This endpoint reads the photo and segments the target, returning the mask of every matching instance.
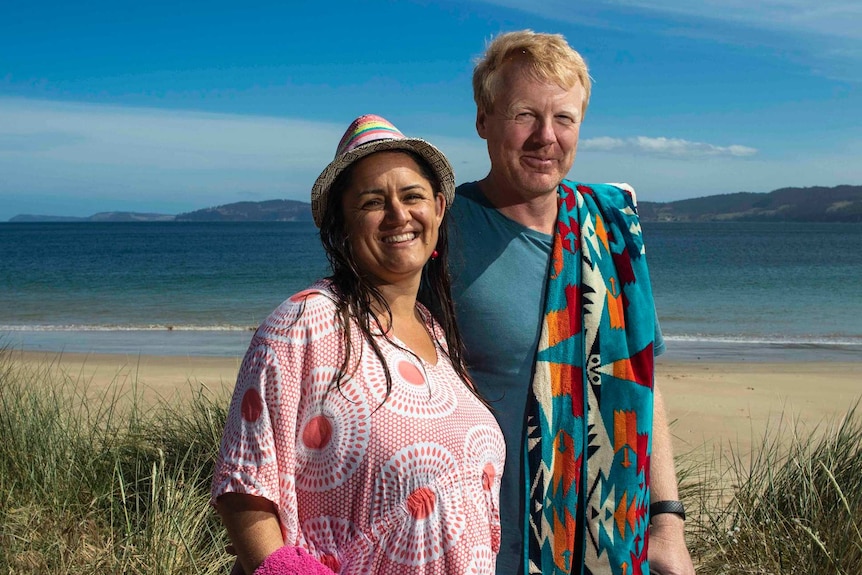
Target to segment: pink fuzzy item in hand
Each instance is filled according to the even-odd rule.
[[[253,575],[334,575],[333,571],[327,567],[301,547],[283,546],[268,556],[255,571]]]

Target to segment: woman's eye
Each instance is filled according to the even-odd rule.
[[[362,209],[376,209],[381,208],[383,204],[382,200],[373,199],[371,200],[367,200],[361,204]]]

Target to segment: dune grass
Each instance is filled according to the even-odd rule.
[[[9,351],[0,349],[0,573],[105,574],[190,574],[228,573],[232,560],[225,552],[226,536],[208,502],[212,467],[225,416],[226,397],[214,398],[201,387],[184,403],[157,402],[146,407],[133,383],[106,396],[89,393],[87,381],[63,373],[50,363],[31,369],[11,360]],[[852,406],[841,421],[802,433],[798,425],[787,424],[769,433],[745,460],[740,455],[700,457],[685,453],[678,457],[681,493],[689,511],[688,538],[698,575],[741,574],[859,574],[862,563],[862,420]]]
[[[224,552],[225,535],[207,501],[213,461],[225,415],[224,408],[210,400],[203,389],[182,405],[162,403],[146,409],[135,387],[96,398],[87,393],[87,382],[64,374],[51,363],[29,370],[10,360],[8,351],[0,351],[0,573],[41,573],[64,574],[104,573],[131,574],[226,573],[231,561]]]
[[[795,422],[784,422],[767,433],[750,456],[744,459],[736,453],[718,459],[707,469],[686,470],[687,487],[684,492],[689,504],[697,511],[688,526],[689,545],[701,575],[757,574],[856,575],[862,572],[862,422],[855,406],[851,406],[844,417],[835,422],[824,422],[812,429]]]

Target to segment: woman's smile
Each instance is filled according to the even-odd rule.
[[[417,237],[418,234],[415,232],[410,232],[406,233],[402,233],[397,235],[389,236],[384,237],[382,240],[384,243],[391,244],[407,242]]]

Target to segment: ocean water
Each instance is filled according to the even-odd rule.
[[[242,355],[253,330],[282,300],[327,273],[327,263],[313,223],[182,223],[0,223],[0,344],[26,350],[135,354]],[[685,224],[646,223],[644,229],[657,309],[671,357],[744,360],[811,359],[862,361],[862,224],[734,223]]]

